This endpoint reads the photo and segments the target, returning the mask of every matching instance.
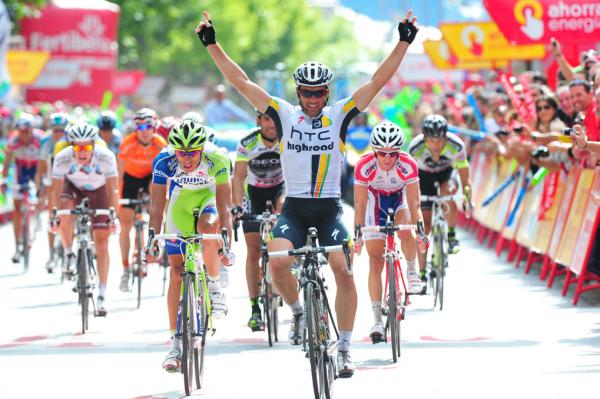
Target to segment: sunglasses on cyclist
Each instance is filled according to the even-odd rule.
[[[89,144],[83,145],[74,144],[72,147],[74,152],[87,151],[91,151],[94,149],[94,145],[93,144]]]
[[[400,154],[400,151],[388,151],[376,150],[375,152],[376,156],[383,158],[385,158],[389,157],[393,159],[398,158]]]
[[[196,148],[198,149],[184,150],[175,150],[176,155],[180,156],[181,157],[193,157],[197,155],[202,152],[203,148]]]
[[[305,98],[310,98],[312,97],[317,98],[321,98],[327,95],[328,93],[328,89],[314,90],[310,90],[302,89],[300,90],[299,91],[301,96]]]
[[[152,124],[143,124],[141,125],[136,125],[136,129],[139,131],[145,131],[150,129],[154,127],[153,126]]]

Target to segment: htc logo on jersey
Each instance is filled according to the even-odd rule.
[[[292,127],[290,139],[294,139],[296,135],[299,141],[306,141],[310,142],[317,141],[325,141],[332,140],[328,130],[317,132],[303,132]]]
[[[299,153],[303,151],[311,152],[328,151],[333,150],[334,146],[333,141],[328,144],[318,145],[308,145],[303,143],[301,144],[296,144],[288,142],[287,147],[288,150],[293,150]]]

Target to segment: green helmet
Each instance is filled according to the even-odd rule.
[[[174,149],[185,150],[202,147],[207,139],[207,134],[205,128],[199,123],[189,119],[179,121],[171,130],[168,137],[168,142]]]

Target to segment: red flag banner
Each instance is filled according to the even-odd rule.
[[[560,42],[589,42],[591,37],[600,38],[600,0],[484,0],[484,4],[490,15],[497,24],[504,35],[509,41],[517,44],[550,43],[550,39],[554,37]]]

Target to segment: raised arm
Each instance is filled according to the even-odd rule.
[[[204,20],[200,21],[196,29],[199,39],[207,49],[214,62],[222,74],[235,89],[242,95],[257,109],[261,112],[266,112],[271,96],[262,88],[250,80],[246,73],[231,59],[216,41],[216,33],[208,12],[203,11]]]
[[[405,54],[409,46],[415,38],[418,28],[416,22],[417,18],[412,16],[412,11],[411,9],[399,24],[398,29],[400,36],[400,40],[392,51],[378,68],[370,80],[361,86],[353,95],[356,106],[360,111],[366,110],[370,103],[379,92],[392,77],[400,65]]]
[[[556,59],[559,68],[563,75],[565,80],[569,81],[573,80],[573,76],[572,67],[568,62],[562,53],[560,45],[558,41],[554,38],[552,38],[551,41],[552,52]]]

